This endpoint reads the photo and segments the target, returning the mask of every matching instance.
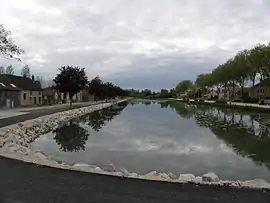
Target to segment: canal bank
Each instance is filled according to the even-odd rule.
[[[248,110],[260,112],[270,112],[270,105],[263,105],[250,103],[232,102],[219,102],[212,100],[196,100],[192,99],[188,100],[177,99],[171,98],[170,101],[175,101],[187,103],[196,104],[211,105],[209,106],[222,107],[228,108],[241,109]]]

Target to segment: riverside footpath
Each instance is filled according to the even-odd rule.
[[[103,102],[83,102],[79,103],[74,103],[71,108],[69,104],[56,105],[50,106],[45,106],[26,108],[18,108],[12,109],[0,110],[0,128],[10,125],[14,124],[28,120],[52,114],[70,110],[72,109],[76,109],[80,108],[97,104]]]
[[[65,203],[78,202],[108,202],[115,203],[128,202],[132,203],[139,202],[147,203],[153,202],[158,203],[195,202],[206,203],[217,202],[221,203],[226,202],[247,203],[251,202],[270,203],[270,191],[266,189],[256,189],[238,188],[213,185],[203,185],[187,183],[177,183],[136,179],[81,172],[59,169],[51,167],[0,157],[0,202],[11,203],[11,202],[30,203],[65,202]],[[30,109],[28,113],[16,116],[4,118],[1,120],[10,119],[7,125],[16,123],[46,115],[66,110],[57,108],[46,108],[41,110],[37,110]],[[20,116],[28,116],[23,118]]]

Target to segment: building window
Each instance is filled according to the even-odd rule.
[[[23,99],[26,100],[26,93],[23,94]]]
[[[39,92],[39,95],[41,95],[41,92]]]
[[[4,87],[6,87],[6,85],[1,82],[0,81],[0,85]]]
[[[30,95],[32,95],[32,91],[31,90]]]
[[[41,97],[39,97],[39,104],[41,104]]]

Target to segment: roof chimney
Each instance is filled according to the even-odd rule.
[[[32,75],[32,81],[35,81],[34,75]]]

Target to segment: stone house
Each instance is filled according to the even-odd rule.
[[[267,80],[262,81],[254,86],[254,88],[250,88],[249,95],[250,98],[255,98],[259,100],[262,99],[270,98],[270,81],[269,79],[265,79]]]
[[[4,89],[9,90],[16,91],[17,93],[9,91],[9,93],[2,93],[2,101],[6,99],[7,105],[10,108],[17,106],[24,106],[41,105],[42,103],[42,91],[40,83],[34,80],[34,77],[30,78],[12,75],[1,74],[0,76],[0,80],[3,85],[1,85],[3,90]]]
[[[218,98],[218,99],[222,100],[226,100],[227,101],[231,99],[232,100],[236,100],[241,99],[241,88],[237,86],[235,87],[229,86],[231,87],[227,87],[225,91],[225,88],[219,89]]]
[[[217,99],[218,97],[218,92],[217,91],[212,89],[212,90],[209,91],[208,94],[205,95],[205,98],[209,100]]]
[[[3,78],[1,79],[0,80],[0,108],[13,108],[19,106],[20,106],[20,89],[16,87],[16,86],[12,84],[7,81],[6,82]]]
[[[59,104],[68,103],[70,102],[70,98],[68,92],[67,94],[59,92],[60,91],[55,90],[51,87],[47,87],[49,88],[45,88],[41,91],[43,91],[43,104],[48,105]],[[80,102],[84,101],[83,98],[83,91],[80,91],[72,97],[72,101],[75,102]]]

